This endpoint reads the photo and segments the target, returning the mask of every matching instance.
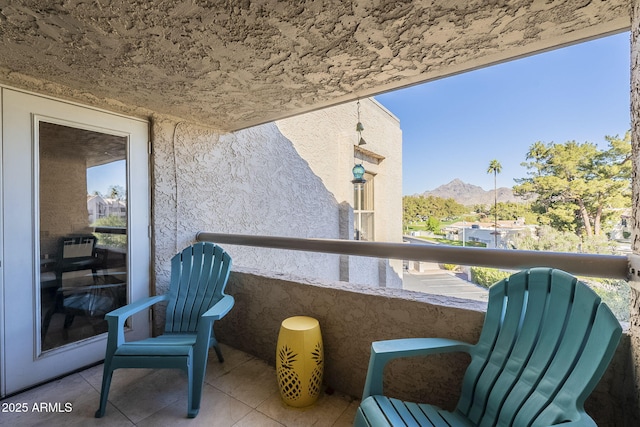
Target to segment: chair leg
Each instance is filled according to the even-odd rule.
[[[100,399],[100,405],[98,409],[95,414],[95,418],[100,418],[104,416],[106,409],[108,397],[113,371],[105,360],[102,383]]]
[[[65,317],[63,328],[65,329],[69,329],[71,326],[75,318],[75,315],[71,314],[66,314]]]
[[[214,345],[214,350],[217,356],[220,363],[224,362],[224,359],[220,349],[219,348],[218,344]]]
[[[51,307],[45,314],[41,331],[41,342],[44,342],[47,333],[49,328],[52,317],[55,312],[55,307]]]
[[[217,341],[212,331],[211,335],[210,340],[209,346],[214,348],[214,350],[220,363],[224,363],[224,358],[222,354]]]
[[[194,377],[193,359],[190,364],[187,368],[188,382],[188,418],[194,418],[198,415],[200,407],[201,396],[202,386],[203,382],[198,379],[198,374],[195,379]]]

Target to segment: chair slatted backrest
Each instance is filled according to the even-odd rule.
[[[165,332],[195,332],[200,316],[222,298],[231,267],[231,257],[220,247],[210,242],[199,242],[185,249],[173,257],[171,261],[171,280],[169,292],[169,301],[166,313]]]
[[[613,355],[621,335],[620,324],[609,309],[591,289],[568,273],[546,268],[536,268],[515,274],[493,286],[490,291],[487,313],[479,341],[472,353],[472,360],[465,374],[461,396],[456,409],[478,426],[504,426],[519,425],[526,426],[549,425],[571,419],[577,419],[585,401],[603,374]]]

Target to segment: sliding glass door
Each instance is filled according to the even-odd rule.
[[[107,325],[103,317],[107,312],[148,294],[150,252],[149,229],[148,126],[146,122],[32,95],[4,89],[2,93],[3,129],[3,247],[4,259],[3,338],[2,394],[12,393],[101,360],[104,356]],[[143,315],[131,320],[129,333],[145,337],[149,332],[148,316]]]

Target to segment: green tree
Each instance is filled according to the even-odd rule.
[[[616,254],[616,244],[603,235],[588,237],[581,237],[572,232],[555,230],[552,226],[545,225],[538,228],[535,236],[524,235],[514,238],[513,243],[515,249],[557,252],[584,253],[607,254]]]
[[[403,196],[403,207],[406,219],[412,220],[418,217],[422,217],[426,218],[432,216],[439,218],[443,218],[449,216],[456,216],[466,212],[466,208],[453,200],[454,199],[447,199],[431,196]]]
[[[433,196],[426,196],[403,196],[403,223],[405,227],[412,224],[425,222],[431,218],[435,220],[440,220],[446,218],[456,217],[465,213],[469,210],[451,198],[447,199]],[[434,226],[432,221],[431,226]]]
[[[537,214],[532,211],[531,203],[500,202],[497,202],[497,214],[499,220],[516,220],[520,218],[524,218],[525,224],[533,225],[538,224]],[[496,210],[493,206],[488,212],[488,215],[496,215]]]
[[[411,224],[417,220],[418,210],[417,204],[415,198],[411,196],[403,196],[403,224],[407,225]]]
[[[488,174],[493,173],[494,177],[494,231],[495,247],[497,247],[497,223],[498,219],[497,206],[497,174],[502,172],[502,167],[499,161],[493,158],[490,163],[487,172]]]
[[[427,230],[434,232],[438,232],[440,229],[440,220],[432,216],[430,217],[429,217],[426,223],[426,226]]]
[[[563,144],[535,142],[530,148],[527,154],[527,162],[522,163],[528,170],[529,177],[515,180],[519,184],[514,187],[515,194],[536,197],[531,208],[540,215],[540,222],[548,224],[560,231],[571,231],[579,234],[583,233],[588,237],[601,235],[603,219],[614,212],[610,209],[630,206],[631,145],[629,131],[624,138],[612,137],[607,136],[608,148],[601,151],[593,142],[580,144],[574,141],[569,141]]]
[[[118,185],[111,185],[108,189],[108,198],[120,200],[122,200],[126,199],[126,192],[122,186]]]
[[[474,206],[473,204],[471,211],[480,214],[486,214],[487,212],[486,206],[482,204],[476,204]]]

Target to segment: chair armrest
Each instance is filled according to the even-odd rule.
[[[209,347],[209,339],[211,335],[211,327],[214,320],[219,320],[231,310],[234,304],[234,297],[225,294],[222,299],[212,306],[210,309],[203,313],[198,321],[197,334],[196,343],[206,343],[205,349]]]
[[[598,427],[594,420],[583,410],[578,410],[580,417],[578,420],[567,422],[562,422],[548,427],[558,426],[559,427]]]
[[[122,318],[125,320],[132,315],[150,306],[162,301],[166,301],[170,298],[166,295],[157,295],[153,296],[147,297],[114,310],[106,314],[105,317],[108,321],[110,317],[111,318]]]
[[[124,323],[129,317],[159,302],[168,300],[169,299],[168,295],[158,295],[145,298],[114,310],[106,314],[105,318],[108,324],[107,354],[114,353],[117,348],[125,342],[124,333]]]
[[[215,304],[201,316],[205,318],[210,318],[213,320],[218,320],[225,316],[233,307],[235,302],[233,297],[229,295],[224,295],[222,299]]]
[[[583,417],[579,420],[577,421],[567,422],[563,422],[559,424],[555,424],[552,426],[548,426],[551,427],[598,427],[591,417],[587,416],[588,417]]]
[[[442,353],[461,352],[470,352],[474,346],[461,341],[441,338],[411,338],[407,339],[399,339],[373,342],[371,348],[371,353],[362,400],[372,395],[381,395],[383,391],[383,371],[386,364],[391,360],[398,358],[418,356]]]
[[[215,304],[208,310],[202,314],[198,322],[196,341],[194,349],[194,357],[199,358],[206,358],[207,351],[209,347],[210,343],[212,327],[214,320],[219,320],[231,310],[234,305],[234,297],[225,294],[222,299]]]

